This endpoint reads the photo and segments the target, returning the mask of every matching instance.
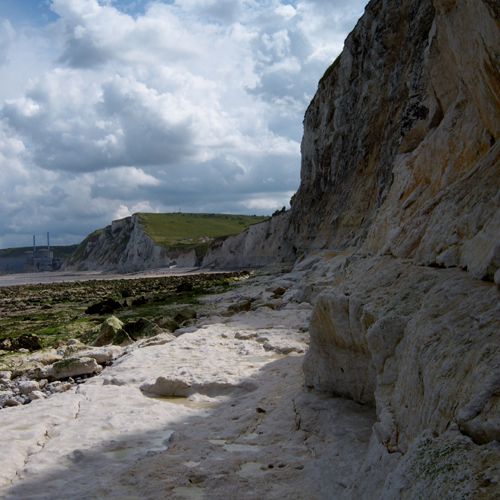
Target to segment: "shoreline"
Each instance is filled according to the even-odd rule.
[[[129,273],[109,273],[102,271],[58,271],[31,273],[20,273],[0,275],[0,287],[4,287],[28,285],[79,282],[91,281],[95,280],[100,281],[106,281],[130,279],[154,278],[200,274],[207,274],[228,273],[242,271],[244,269],[219,269],[191,268],[188,267],[184,268],[159,268]]]

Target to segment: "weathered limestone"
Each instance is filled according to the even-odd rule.
[[[343,53],[325,74],[305,116],[301,186],[293,201],[289,237],[307,257],[302,265],[318,278],[319,286],[308,284],[301,298],[316,302],[310,327],[311,341],[304,365],[306,385],[377,407],[377,418],[365,464],[350,489],[353,498],[490,497],[500,494],[500,398],[500,295],[497,287],[500,259],[500,98],[498,6],[486,0],[405,0],[396,2],[370,1],[365,14],[347,40]],[[339,255],[325,260],[325,248],[348,255],[341,263]],[[319,261],[315,261],[310,250],[324,249]]]
[[[226,268],[257,267],[275,265],[285,262],[292,262],[295,256],[295,252],[292,242],[288,240],[287,233],[289,222],[289,212],[283,212],[262,223],[253,225],[238,235],[230,237],[211,246],[201,264],[206,267]]]
[[[500,323],[500,294],[494,285],[476,281],[460,271],[452,270],[445,271],[408,265],[391,257],[363,259],[353,262],[335,291],[320,294],[310,326],[311,344],[305,363],[306,383],[321,390],[345,395],[360,402],[376,404],[380,420],[377,431],[381,438],[390,448],[405,451],[412,440],[425,428],[440,433],[454,422],[478,444],[500,439],[500,426],[497,395],[500,379],[500,341],[498,334]]]
[[[46,376],[58,380],[65,379],[71,377],[86,375],[91,375],[101,372],[102,368],[93,357],[81,357],[75,358],[68,358],[57,362],[50,366],[46,372]]]
[[[474,276],[492,281],[499,264],[500,204],[499,180],[500,174],[500,108],[498,64],[499,40],[498,21],[491,3],[481,0],[448,1],[442,0],[406,0],[397,5],[379,1],[370,2],[363,17],[347,39],[343,53],[326,72],[306,113],[302,152],[301,186],[293,201],[290,237],[303,252],[326,246],[336,249],[361,246],[369,253],[388,253],[400,258],[411,258],[419,263],[468,269]]]

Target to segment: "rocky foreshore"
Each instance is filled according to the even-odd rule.
[[[0,414],[3,432],[0,439],[2,498],[161,498],[206,498],[231,497],[238,493],[238,498],[281,498],[288,493],[293,498],[324,498],[328,491],[343,495],[350,484],[350,477],[360,465],[374,418],[373,410],[369,407],[308,392],[303,386],[301,365],[308,341],[307,329],[312,309],[310,301],[316,293],[314,283],[306,290],[298,282],[307,278],[308,270],[281,275],[260,275],[223,294],[207,295],[203,302],[207,312],[192,325],[181,329],[167,339],[164,334],[135,342],[127,346],[122,355],[98,374],[79,383],[23,380],[17,385],[33,391],[51,388],[57,393],[23,406],[3,409]],[[328,472],[328,482],[318,481],[318,475],[325,474],[333,464],[335,473]],[[66,480],[68,475],[72,478],[70,487]],[[92,354],[81,350],[87,359]]]
[[[32,353],[19,360],[19,365],[13,370],[6,370],[0,371],[0,409],[29,403],[35,400],[43,399],[53,394],[63,392],[70,389],[76,384],[82,383],[89,377],[96,375],[102,371],[103,367],[110,365],[113,360],[122,354],[123,350],[120,346],[112,346],[98,347],[86,346],[75,339],[71,339],[67,344],[58,349],[47,349],[37,353]]]

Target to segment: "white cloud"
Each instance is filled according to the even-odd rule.
[[[8,20],[4,19],[0,19],[0,66],[6,63],[8,59],[9,50],[12,42],[15,37],[15,32],[11,24]]]
[[[298,0],[286,3],[279,0],[179,0],[169,3],[150,1],[144,10],[130,14],[131,2],[121,11],[122,0],[52,0],[52,8],[60,19],[42,28],[20,31],[13,25],[6,66],[9,89],[0,95],[0,159],[2,199],[0,203],[5,222],[0,227],[1,243],[15,241],[38,229],[75,240],[112,219],[138,210],[229,211],[268,213],[286,204],[298,184],[303,113],[322,73],[339,52],[348,28],[353,26],[364,2]],[[19,55],[34,62],[31,69],[24,67]],[[13,74],[23,74],[22,84]]]
[[[291,5],[290,4],[286,5],[280,4],[276,7],[275,12],[276,14],[288,20],[294,18],[297,13],[296,9]]]

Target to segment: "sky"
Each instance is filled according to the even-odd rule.
[[[79,243],[89,232],[136,212],[209,212],[269,214],[287,204],[300,183],[300,145],[304,112],[317,87],[317,82],[342,49],[345,38],[363,12],[365,0],[0,0],[0,248],[31,245],[31,235],[50,231],[52,244]]]

